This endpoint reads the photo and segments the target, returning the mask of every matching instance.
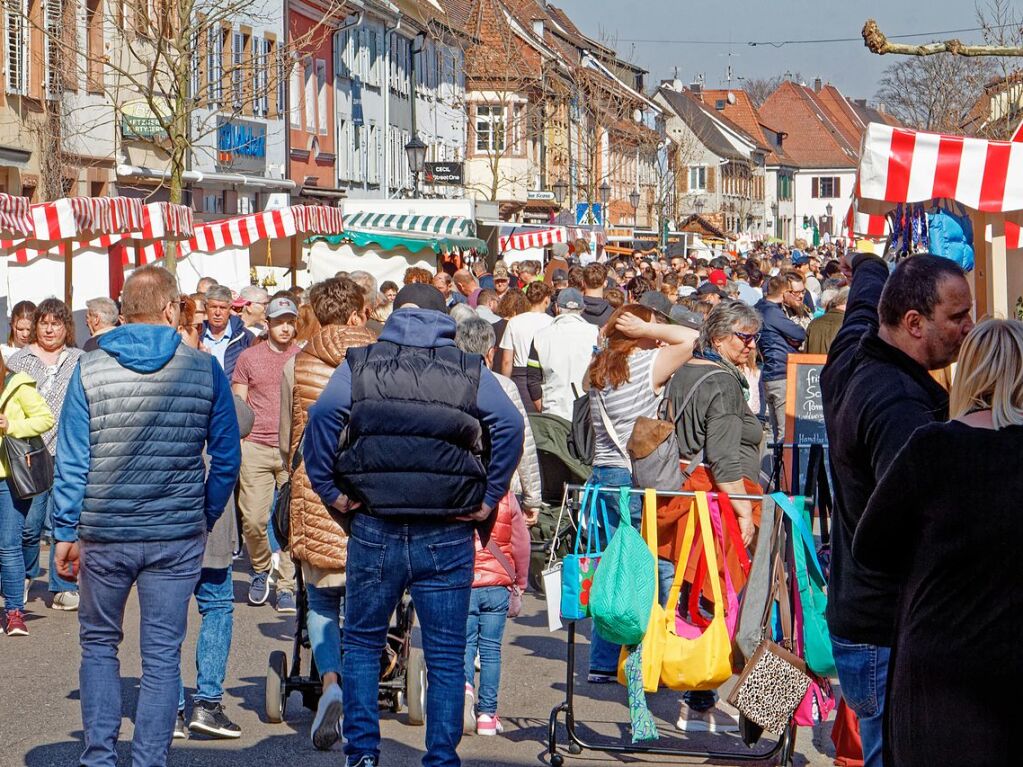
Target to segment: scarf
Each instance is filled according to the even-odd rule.
[[[745,376],[736,365],[724,358],[713,349],[701,349],[697,348],[693,354],[694,358],[716,363],[720,367],[734,376],[742,389],[745,400],[749,401],[751,395],[749,383]]]

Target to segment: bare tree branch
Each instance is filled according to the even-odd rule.
[[[875,20],[868,19],[861,33],[867,48],[873,53],[881,55],[894,54],[913,56],[929,56],[942,53],[950,53],[958,56],[971,57],[1023,57],[1023,47],[994,45],[967,45],[956,39],[940,42],[918,45],[891,43],[881,31]]]

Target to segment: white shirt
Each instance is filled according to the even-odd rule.
[[[542,373],[542,413],[557,415],[571,422],[574,400],[584,393],[582,381],[591,361],[600,329],[577,313],[559,315],[549,326],[541,329],[535,334],[533,344]]]
[[[553,323],[553,318],[544,312],[537,312],[529,311],[509,319],[500,343],[500,348],[506,351],[513,352],[513,367],[526,367],[532,342],[537,331]]]

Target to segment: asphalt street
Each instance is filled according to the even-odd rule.
[[[4,702],[0,716],[0,767],[75,767],[81,750],[81,723],[77,683],[79,658],[77,614],[47,609],[45,580],[36,580],[31,593],[28,639],[0,636],[0,686]],[[235,572],[235,629],[224,704],[229,715],[242,729],[241,739],[229,741],[193,738],[172,742],[169,767],[343,766],[344,758],[339,746],[329,754],[314,750],[308,736],[313,713],[303,708],[300,693],[290,696],[284,723],[268,724],[264,714],[264,685],[270,652],[281,649],[290,651],[295,622],[293,616],[279,616],[270,606],[252,607],[245,604],[247,576]],[[546,752],[547,724],[550,710],[565,698],[566,631],[548,632],[543,601],[527,594],[521,617],[507,624],[499,710],[506,734],[491,739],[472,735],[463,739],[460,752],[466,766],[549,764]],[[619,686],[585,684],[586,638],[580,638],[575,709],[578,732],[586,737],[617,743],[628,743],[626,691]],[[140,672],[138,644],[138,604],[133,595],[128,604],[121,652],[122,694],[121,765],[130,765],[129,747]],[[749,754],[749,750],[733,734],[687,738],[675,729],[680,694],[667,691],[649,697],[661,731],[660,746]],[[412,767],[419,764],[424,745],[424,728],[409,725],[404,714],[382,713],[382,767]],[[799,731],[793,765],[830,765],[833,752],[829,724]],[[701,762],[670,757],[609,756],[592,750],[576,756],[565,752],[566,766],[631,763],[678,764]],[[199,616],[193,607],[183,653],[185,689],[195,681],[194,655]],[[728,758],[710,762],[716,764],[749,764]]]

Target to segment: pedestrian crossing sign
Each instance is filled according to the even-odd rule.
[[[593,226],[603,226],[603,216],[602,205],[598,203],[591,204],[589,203],[581,202],[576,204],[576,224],[582,226],[588,225]]]

